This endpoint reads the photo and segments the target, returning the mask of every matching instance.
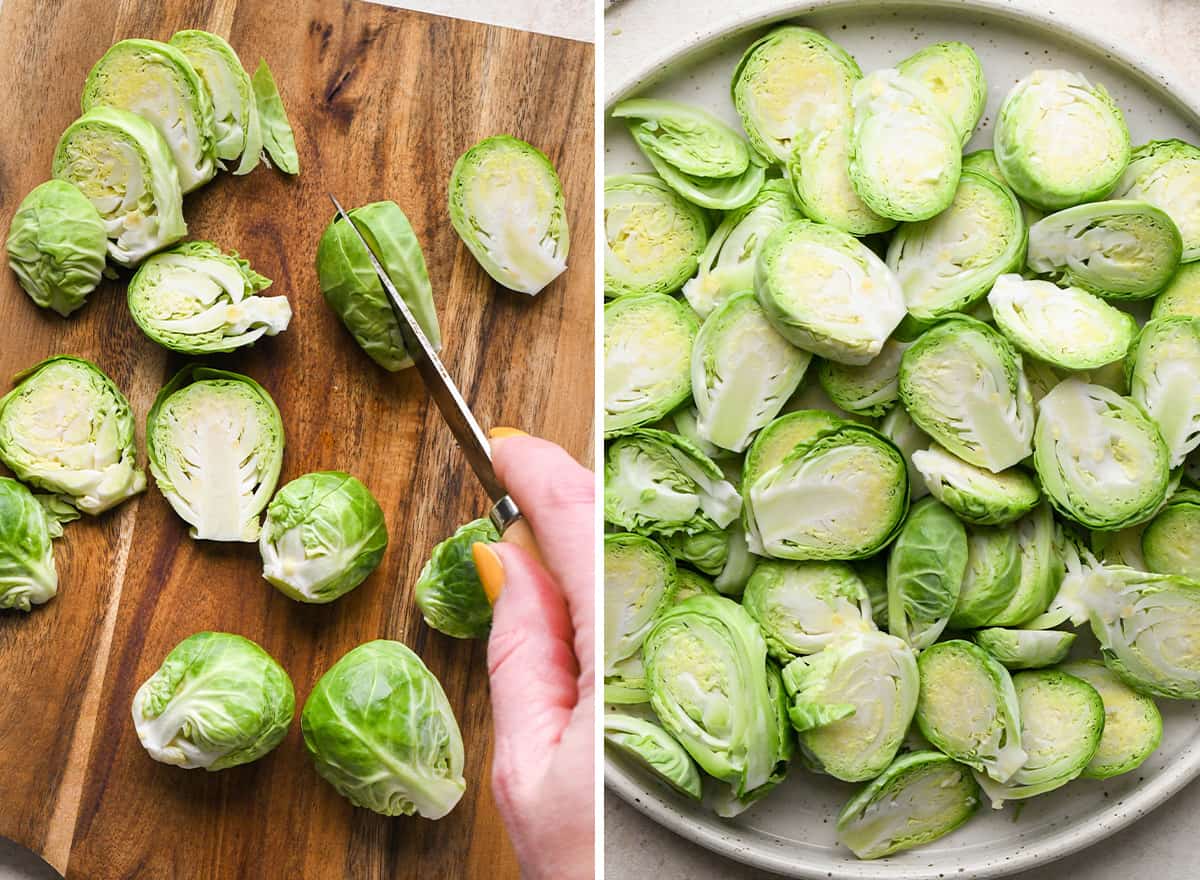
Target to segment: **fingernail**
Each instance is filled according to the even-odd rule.
[[[503,566],[499,557],[488,544],[481,542],[474,542],[472,546],[472,554],[475,565],[486,596],[491,604],[495,604],[504,586],[505,578]]]
[[[499,426],[491,429],[488,433],[489,439],[499,439],[517,436],[530,436],[525,432],[516,428]]]

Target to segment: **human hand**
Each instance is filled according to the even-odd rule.
[[[591,880],[594,869],[594,556],[594,476],[554,443],[501,429],[493,433],[492,452],[496,473],[522,512],[537,541],[542,563],[515,543],[475,544],[472,552],[488,595],[497,595],[488,650],[495,737],[492,780],[494,795],[527,880]]]

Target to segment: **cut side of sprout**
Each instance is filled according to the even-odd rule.
[[[603,219],[606,239],[604,256],[605,296],[609,298],[635,293],[669,294],[678,290],[697,271],[700,256],[707,243],[709,232],[708,221],[701,209],[678,195],[658,177],[648,174],[611,176],[605,179]]]
[[[1131,349],[1127,367],[1130,395],[1156,423],[1169,450],[1171,468],[1180,467],[1191,452],[1200,446],[1200,397],[1197,393],[1197,384],[1200,379],[1200,318],[1182,317],[1152,319],[1141,330]]]
[[[1134,150],[1129,163],[1114,192],[1115,198],[1144,200],[1165,211],[1179,228],[1183,241],[1183,261],[1190,262],[1200,259],[1200,148],[1177,139],[1150,141]]]
[[[605,435],[610,436],[661,419],[691,396],[691,362],[693,346],[698,329],[696,318],[684,304],[664,293],[621,297],[606,305],[604,311],[604,341]]]
[[[611,703],[633,703],[647,700],[640,655],[643,642],[659,613],[673,602],[676,586],[676,566],[672,559],[651,539],[632,534],[611,534],[604,537],[604,609],[605,613],[604,655],[605,701]]]
[[[987,85],[979,58],[970,46],[957,40],[927,46],[905,59],[896,67],[900,73],[920,83],[930,94],[939,108],[958,129],[963,147],[969,141],[984,111],[987,95]]]
[[[1012,468],[996,473],[971,465],[935,445],[912,453],[912,463],[930,492],[965,521],[975,525],[995,526],[1011,524],[1036,507],[1041,498],[1040,490],[1031,476],[1020,468]]]
[[[1162,738],[1162,716],[1151,698],[1138,693],[1125,684],[1098,660],[1084,659],[1065,664],[1061,667],[1062,671],[1088,682],[1098,692],[1104,705],[1105,721],[1103,732],[1096,753],[1080,775],[1085,778],[1105,779],[1137,769],[1157,748]]]

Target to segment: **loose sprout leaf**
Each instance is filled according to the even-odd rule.
[[[608,712],[604,718],[604,737],[606,744],[621,752],[670,787],[694,800],[701,798],[701,778],[694,761],[677,741],[658,724],[630,715]]]
[[[0,477],[0,611],[9,610],[29,611],[33,605],[44,604],[57,594],[58,579],[52,544],[53,533],[48,516],[36,497],[22,484],[8,477]]]
[[[263,143],[267,156],[285,173],[295,175],[299,173],[299,162],[292,128],[273,76],[265,60],[261,59],[252,79],[259,123],[261,127]]]
[[[648,174],[609,176],[605,181],[603,219],[605,231],[604,284],[605,298],[612,298],[635,293],[673,294],[696,272],[709,237],[709,222],[702,209],[681,197],[659,178]]]

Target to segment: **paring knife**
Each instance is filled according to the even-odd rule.
[[[458,388],[430,343],[411,310],[400,295],[372,248],[338,200],[330,193],[330,198],[339,216],[352,229],[364,248],[386,294],[398,324],[403,342],[430,395],[480,483],[493,504],[489,514],[490,520],[505,540],[520,545],[540,561],[540,554],[532,532],[517,506],[498,479],[493,468],[488,441]]]

